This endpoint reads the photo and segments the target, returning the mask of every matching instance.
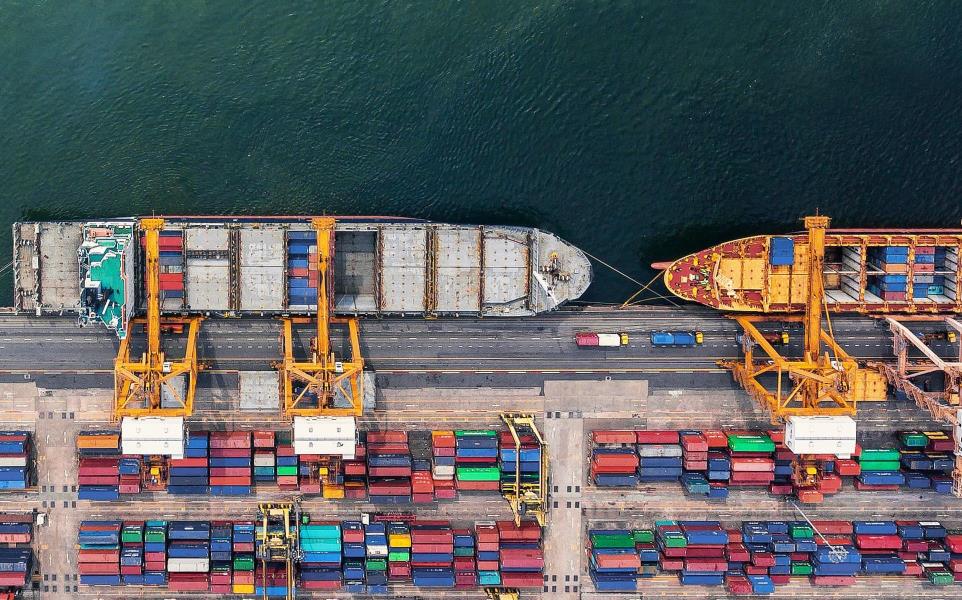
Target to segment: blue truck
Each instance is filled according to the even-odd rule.
[[[651,344],[656,347],[693,347],[703,343],[703,333],[700,331],[653,331],[650,335]]]

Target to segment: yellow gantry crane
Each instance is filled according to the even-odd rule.
[[[261,563],[263,597],[265,600],[269,597],[267,576],[268,572],[268,563],[285,563],[287,584],[286,599],[293,600],[296,594],[295,564],[301,560],[301,550],[298,541],[298,534],[300,522],[300,506],[295,502],[270,502],[258,504],[256,535],[256,557]]]
[[[164,225],[163,218],[144,218],[138,222],[145,244],[146,318],[132,318],[130,330],[137,324],[144,324],[147,336],[147,348],[138,361],[130,360],[130,334],[121,341],[114,365],[115,384],[113,418],[146,416],[185,417],[192,413],[199,366],[196,353],[196,343],[201,317],[176,318],[162,317],[160,313],[160,284],[159,237]],[[161,348],[161,333],[163,329],[182,331],[184,327],[188,328],[184,357],[179,360],[168,358]]]
[[[312,226],[316,234],[318,283],[317,298],[316,332],[311,344],[311,354],[305,361],[294,358],[293,335],[294,318],[283,318],[282,350],[284,359],[278,364],[284,412],[288,416],[359,416],[363,410],[363,360],[360,348],[358,319],[353,317],[341,319],[332,317],[335,218],[317,217],[312,219]],[[330,330],[332,324],[347,325],[351,350],[351,360],[337,359],[331,347]]]
[[[825,253],[825,235],[830,219],[824,216],[811,216],[803,219],[808,233],[808,294],[804,316],[734,316],[744,331],[742,338],[744,360],[720,360],[719,365],[731,370],[734,377],[756,401],[768,410],[774,423],[783,423],[788,416],[840,415],[851,416],[855,414],[857,400],[865,393],[866,379],[875,375],[863,369],[835,342],[824,305],[823,269]],[[800,321],[804,329],[802,356],[796,359],[784,358],[772,345],[755,324],[768,321]],[[758,358],[753,350],[759,346],[766,356]],[[826,317],[828,329],[822,327],[823,312]]]
[[[516,524],[520,525],[522,515],[533,515],[541,527],[546,527],[548,513],[549,469],[548,447],[536,425],[534,415],[519,413],[502,413],[501,418],[508,428],[515,445],[515,454],[514,477],[501,483],[502,494],[508,501],[514,514]],[[540,466],[537,480],[529,481],[522,478],[521,467],[521,453],[522,449],[521,436],[531,434],[538,442]]]

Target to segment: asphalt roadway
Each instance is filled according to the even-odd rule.
[[[713,311],[689,307],[623,311],[611,310],[568,310],[520,319],[447,318],[434,320],[403,318],[361,320],[361,345],[367,368],[383,373],[593,373],[717,372],[716,360],[739,357],[740,349],[735,339],[737,324]],[[0,373],[111,372],[119,341],[107,330],[94,327],[79,328],[72,317],[0,316]],[[235,319],[211,318],[202,323],[197,355],[207,369],[214,371],[269,370],[280,355],[280,327],[278,319],[248,318]],[[864,359],[892,359],[891,336],[876,319],[836,315],[831,322],[837,340],[851,355]],[[704,345],[692,348],[654,348],[649,341],[649,332],[656,330],[701,330],[704,334]],[[627,332],[631,338],[628,346],[613,349],[579,348],[574,341],[576,331]],[[165,336],[164,350],[174,358],[183,355],[184,336]],[[295,340],[304,355],[314,330],[306,325],[296,327]],[[794,330],[788,347],[781,350],[787,355],[798,355],[801,331]],[[333,331],[334,351],[346,352],[343,330]],[[144,349],[143,333],[134,332],[132,346],[135,356]],[[941,354],[949,356],[958,350],[941,341],[932,345]],[[924,332],[932,327],[920,324],[912,329]]]

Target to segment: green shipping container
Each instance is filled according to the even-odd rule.
[[[900,461],[877,461],[873,460],[871,461],[860,461],[860,466],[863,471],[898,471],[900,468]]]
[[[475,556],[475,549],[472,547],[454,547],[454,556]]]
[[[298,466],[278,466],[277,469],[277,476],[296,476],[298,473]]]
[[[366,570],[371,571],[383,571],[387,569],[387,560],[383,559],[368,559],[366,562]]]
[[[134,543],[138,543],[143,541],[143,532],[139,528],[135,528],[129,529],[125,528],[121,534],[121,541],[124,543],[132,542]]]
[[[931,584],[939,586],[944,586],[954,584],[954,576],[950,572],[943,570],[931,570],[926,573],[928,579]]]
[[[469,437],[473,436],[478,437],[494,437],[498,434],[493,430],[455,430],[455,437]]]
[[[900,461],[900,452],[896,449],[863,449],[859,457],[859,462],[862,463],[868,461]]]
[[[903,446],[910,448],[923,448],[927,446],[929,442],[929,438],[925,434],[918,432],[902,432],[899,437]]]
[[[166,533],[163,531],[154,531],[148,530],[145,535],[145,542],[166,542]]]
[[[233,567],[235,571],[254,571],[254,560],[252,556],[240,556],[238,557],[234,557],[233,562]]]
[[[739,435],[733,434],[728,436],[728,446],[732,452],[746,452],[769,453],[774,452],[775,448],[774,442],[767,435]]]
[[[591,536],[591,542],[592,548],[624,548],[633,549],[635,546],[635,542],[632,536],[628,535],[612,534],[596,534]]]
[[[388,562],[405,562],[410,560],[410,552],[404,552],[398,551],[396,552],[390,552],[388,556]]]
[[[792,525],[790,528],[790,534],[793,539],[809,539],[813,538],[814,534],[813,530],[810,526],[804,525]]]
[[[457,467],[456,470],[457,479],[465,481],[500,481],[500,473],[497,467]]]
[[[811,575],[813,571],[813,568],[811,564],[807,562],[792,562],[791,567],[791,575]]]
[[[682,548],[687,547],[687,540],[683,534],[671,532],[662,534],[661,537],[663,543],[665,547],[676,548]]]
[[[654,542],[654,530],[633,530],[633,538],[635,543],[650,543]]]

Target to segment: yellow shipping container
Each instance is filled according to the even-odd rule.
[[[239,584],[235,583],[233,586],[233,594],[254,594],[255,588],[253,584]]]
[[[396,548],[410,548],[412,544],[411,537],[409,534],[389,534],[389,546]]]

